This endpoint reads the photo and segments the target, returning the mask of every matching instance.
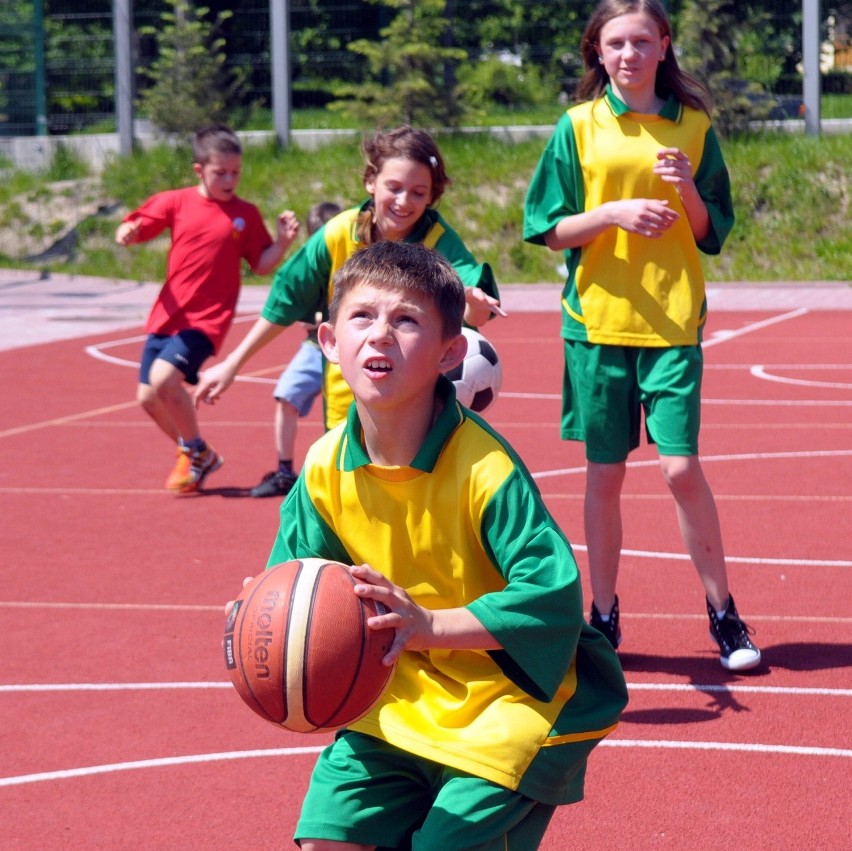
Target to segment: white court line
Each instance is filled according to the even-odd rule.
[[[852,758],[852,749],[778,745],[768,745],[744,743],[685,741],[615,739],[609,738],[600,743],[603,746],[637,748],[656,748],[667,749],[729,751],[804,756],[826,756]]]
[[[833,560],[811,559],[780,558],[746,557],[725,555],[725,562],[730,563],[761,565],[810,567],[838,567],[845,568],[852,567],[852,560]],[[662,559],[680,561],[691,561],[690,555],[682,553],[677,553],[646,551],[626,549],[621,549],[621,555],[643,558]],[[580,545],[572,545],[574,549],[587,551],[587,547]]]
[[[70,779],[114,772],[252,758],[265,758],[314,754],[322,751],[326,745],[321,746],[284,748],[223,752],[124,762],[0,778],[0,787],[18,786],[30,783]],[[600,742],[601,746],[629,748],[646,748],[715,751],[737,751],[754,753],[826,757],[852,757],[852,749],[725,742],[621,739],[608,738]]]
[[[259,750],[237,751],[142,760],[109,764],[11,777],[0,778],[0,787],[13,786],[36,782],[67,779],[121,771],[144,769],[250,758],[264,758],[319,753],[325,746],[312,746]]]
[[[0,684],[0,693],[92,692],[123,691],[215,690],[227,690],[233,687],[229,681],[205,682],[180,682],[91,683],[47,683],[25,684]],[[758,686],[742,684],[649,683],[627,682],[628,691],[696,692],[702,693],[711,692],[799,696],[852,697],[852,688],[791,687]]]
[[[807,399],[803,400],[741,399],[726,399],[702,398],[702,405],[745,406],[788,407],[805,407],[809,408],[820,407],[847,407],[852,406],[852,400],[815,400]]]
[[[700,456],[702,463],[735,461],[810,458],[839,457],[852,456],[852,449],[840,449],[838,450],[809,450],[793,451],[744,453],[736,454],[704,455]],[[545,479],[568,475],[585,474],[586,468],[584,464],[580,467],[572,467],[536,472],[532,474],[534,479]],[[628,469],[659,466],[659,459],[650,459],[639,461],[628,461],[626,465]]]
[[[792,319],[797,318],[809,312],[807,308],[800,308],[789,312],[757,322],[746,325],[739,329],[733,330],[722,330],[715,332],[711,335],[711,339],[703,341],[702,346],[705,349],[758,330]]]
[[[138,360],[134,361],[105,354],[103,350],[134,343],[140,343],[147,340],[147,335],[140,335],[86,346],[84,348],[84,352],[95,359],[116,365],[138,368],[140,364]]]
[[[728,399],[702,398],[701,405],[746,406],[785,407],[847,407],[852,406],[852,400],[811,400],[741,399]],[[500,391],[500,398],[509,398],[527,400],[552,401],[561,402],[562,398],[561,394],[551,393],[538,393],[508,392]],[[510,424],[521,427],[526,425],[525,423]]]
[[[811,371],[815,370],[824,371],[852,371],[852,363],[823,363],[819,364],[803,362],[797,363],[771,364],[774,369],[789,371]],[[755,365],[750,363],[728,364],[721,363],[719,364],[704,364],[704,370],[730,370],[739,371],[752,369]]]
[[[83,419],[130,408],[138,406],[138,402],[134,401],[121,403],[52,419],[0,431],[0,438],[6,437],[29,432],[43,428],[71,423]]]
[[[0,608],[70,609],[103,610],[118,610],[122,611],[135,610],[149,612],[157,611],[202,612],[220,612],[224,615],[224,605],[155,604],[143,603],[85,603],[30,601],[0,601]]]
[[[139,343],[145,341],[148,336],[142,336],[132,337],[90,345],[84,348],[85,353],[97,360],[115,365],[137,369],[140,365],[139,360],[131,360],[107,354],[103,350],[133,343]],[[235,381],[246,383],[277,384],[277,377],[264,377],[251,374],[235,376]],[[285,364],[280,367],[276,367],[269,369],[264,369],[263,372],[272,371],[279,373],[287,366]]]
[[[815,387],[835,389],[852,389],[852,384],[848,383],[816,381],[817,380],[796,379],[774,374],[774,372],[769,372],[765,365],[754,365],[750,370],[751,375],[762,380],[789,385],[813,388]],[[779,368],[773,364],[772,370],[778,370]]]

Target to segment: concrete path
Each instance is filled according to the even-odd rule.
[[[102,278],[56,274],[42,275],[36,271],[0,269],[0,350],[143,326],[160,284]],[[768,283],[708,283],[708,302],[711,310],[737,311],[797,309],[803,307],[815,310],[852,310],[852,282]],[[502,302],[507,312],[545,312],[559,309],[560,282],[542,284],[501,284]],[[241,313],[258,313],[266,298],[269,286],[243,286],[239,307]]]

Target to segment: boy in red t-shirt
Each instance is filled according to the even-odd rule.
[[[227,126],[215,125],[198,131],[193,138],[193,169],[199,180],[198,186],[157,193],[122,219],[114,240],[122,246],[150,240],[169,227],[171,240],[166,279],[144,326],[148,336],[141,359],[137,400],[160,429],[177,444],[177,463],[165,486],[181,494],[199,490],[207,475],[222,466],[223,459],[201,436],[194,402],[183,383],[196,384],[201,363],[219,350],[234,317],[240,288],[242,258],[258,275],[268,274],[276,268],[298,233],[299,224],[294,212],[286,210],[277,217],[277,239],[273,241],[256,206],[235,195],[241,172],[242,148],[237,135]]]

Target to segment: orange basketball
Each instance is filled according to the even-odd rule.
[[[253,579],[240,593],[226,620],[224,643],[225,662],[232,684],[249,707],[266,720],[294,732],[322,732],[336,730],[363,717],[381,697],[394,671],[381,663],[394,638],[394,629],[372,630],[367,625],[367,618],[387,611],[379,602],[358,598],[352,590],[356,582],[343,564],[307,557],[276,565]]]

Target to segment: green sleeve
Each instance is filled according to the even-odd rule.
[[[544,235],[565,217],[583,212],[585,205],[584,181],[580,167],[571,117],[567,112],[559,120],[538,163],[527,192],[524,208],[524,240],[533,244],[545,245]]]
[[[697,243],[698,249],[709,255],[718,255],[734,224],[734,214],[729,175],[716,134],[711,126],[707,132],[701,162],[695,176],[696,187],[707,208],[710,217],[711,227],[707,236]]]
[[[299,250],[278,269],[272,281],[271,289],[261,314],[264,319],[275,324],[285,326],[304,319],[318,309],[324,311],[327,307],[328,284],[333,261],[325,243],[325,226],[313,234]]]
[[[468,608],[504,648],[491,654],[508,678],[537,699],[550,701],[563,681],[574,655],[584,622],[579,571],[570,545],[544,505],[537,487],[521,468],[517,468],[490,501],[481,523],[483,543],[507,584],[500,592],[487,594],[472,602]]]
[[[340,540],[315,509],[302,475],[300,475],[295,485],[281,506],[279,529],[270,554],[267,567],[297,558],[323,558],[351,565],[352,560]]]

